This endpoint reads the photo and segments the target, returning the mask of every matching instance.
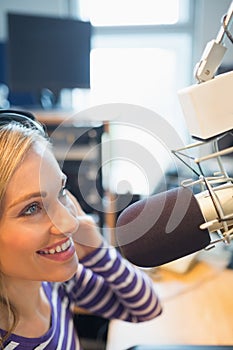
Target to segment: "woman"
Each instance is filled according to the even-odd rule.
[[[62,172],[52,152],[52,148],[45,131],[30,113],[10,110],[0,110],[0,204],[1,208],[0,221],[0,343],[2,349],[61,349],[65,350],[80,349],[79,341],[73,325],[73,309],[75,305],[86,309],[93,313],[109,319],[116,318],[131,322],[140,322],[152,319],[161,313],[161,307],[150,280],[144,273],[130,264],[112,247],[107,245],[94,223],[83,212],[76,200],[66,189],[66,177]]]

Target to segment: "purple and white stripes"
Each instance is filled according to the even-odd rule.
[[[161,314],[161,306],[152,282],[149,277],[138,268],[131,265],[127,260],[123,259],[116,249],[112,247],[101,247],[88,256],[80,262],[77,273],[72,279],[64,283],[54,283],[44,282],[43,287],[51,306],[51,326],[47,333],[39,338],[26,338],[12,334],[5,345],[4,349],[11,350],[15,349],[20,350],[80,350],[79,341],[73,323],[73,309],[74,305],[84,308],[97,315],[110,319],[116,318],[130,322],[140,322],[152,319]],[[5,333],[0,330],[0,334]]]

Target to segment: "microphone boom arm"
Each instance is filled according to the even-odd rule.
[[[194,75],[198,82],[201,83],[212,79],[221,63],[225,53],[227,49],[224,45],[224,40],[226,35],[231,41],[232,39],[228,29],[231,23],[233,15],[233,0],[227,13],[223,18],[221,27],[215,40],[208,42],[202,56],[200,62],[196,66],[194,70]]]

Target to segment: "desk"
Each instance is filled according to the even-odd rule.
[[[109,327],[108,338],[106,350],[125,350],[131,346],[145,344],[186,344],[233,345],[233,270],[218,267],[206,262],[198,262],[188,273],[181,275],[161,269],[157,269],[158,272],[153,275],[155,282],[155,287],[161,299],[163,306],[163,313],[154,320],[137,324],[133,324],[117,320],[111,321]]]

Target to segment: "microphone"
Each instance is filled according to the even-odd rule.
[[[190,189],[186,187],[179,187],[168,191],[160,193],[138,201],[129,206],[122,212],[118,218],[116,226],[116,239],[122,253],[129,261],[138,266],[143,267],[156,267],[206,248],[211,242],[210,233],[222,229],[225,223],[218,217],[219,213],[211,194],[208,190],[194,195]],[[233,186],[230,184],[225,184],[215,188],[214,194],[221,203],[221,207],[225,214],[228,220],[228,225],[233,225],[233,217],[231,213],[233,202]]]
[[[228,28],[233,17],[233,0],[229,9],[223,19],[220,31],[216,39],[209,43],[199,64],[196,68],[195,75],[199,84],[180,90],[178,94],[191,136],[200,141],[172,152],[190,169],[199,177],[197,181],[183,181],[182,186],[169,191],[160,193],[139,201],[126,208],[120,215],[116,224],[116,240],[124,256],[134,264],[143,267],[155,267],[169,262],[193,253],[219,242],[229,243],[233,236],[233,178],[228,176],[222,161],[223,157],[233,152],[233,146],[219,150],[219,140],[229,133],[233,135],[231,94],[233,81],[233,71],[214,78],[214,74],[217,70],[225,53],[226,48],[223,44],[225,36],[233,43],[233,38]],[[187,154],[186,152],[211,142],[214,152],[198,158]],[[205,175],[202,164],[208,161],[212,162],[217,161],[219,169],[213,176]],[[201,184],[201,192],[195,195],[187,186]],[[188,158],[193,161],[198,167],[197,171],[184,160]],[[211,243],[211,232],[216,232],[220,238]]]

